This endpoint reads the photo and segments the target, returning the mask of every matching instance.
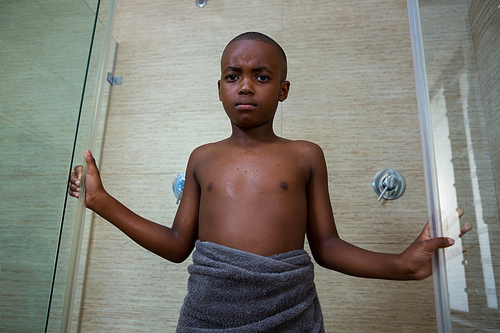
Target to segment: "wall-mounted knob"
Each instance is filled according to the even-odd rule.
[[[391,169],[385,169],[378,172],[375,176],[373,180],[373,187],[378,196],[378,202],[383,198],[387,200],[391,200],[399,198],[403,193],[405,189],[405,181],[402,175],[398,171]]]
[[[196,6],[200,7],[200,8],[204,7],[207,3],[207,0],[196,0],[195,2]]]
[[[176,203],[178,204],[182,196],[183,192],[184,183],[185,179],[185,172],[182,172],[176,176],[172,183],[172,187],[174,194],[177,199],[177,201]]]

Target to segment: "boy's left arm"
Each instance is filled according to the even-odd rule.
[[[404,251],[400,254],[391,254],[379,253],[362,249],[342,240],[339,236],[336,229],[328,189],[328,181],[327,170],[324,156],[320,147],[312,144],[307,153],[307,157],[311,164],[311,175],[307,187],[308,209],[307,235],[313,256],[321,266],[354,276],[387,279],[401,280],[424,279],[432,274],[431,256],[435,250],[453,245],[453,239],[444,237],[430,238],[428,223],[416,240]],[[460,237],[472,228],[469,223],[460,228]],[[464,211],[458,210],[458,216],[462,215]]]

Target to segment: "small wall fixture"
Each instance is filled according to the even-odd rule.
[[[108,72],[107,77],[107,81],[112,85],[121,85],[122,83],[122,76],[113,76],[111,72]]]
[[[177,199],[177,201],[176,203],[178,204],[182,196],[183,192],[185,177],[185,172],[182,172],[176,176],[172,183],[172,187],[174,194]]]
[[[197,6],[201,8],[203,7],[207,4],[207,0],[195,0],[196,7]]]
[[[405,181],[402,175],[398,171],[391,169],[385,169],[378,172],[375,176],[373,180],[373,187],[378,196],[378,202],[383,198],[387,200],[391,200],[399,198],[403,194],[405,190]]]

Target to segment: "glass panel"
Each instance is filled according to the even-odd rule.
[[[95,27],[94,35],[85,87],[81,113],[73,158],[76,164],[82,164],[84,151],[89,147],[89,135],[95,132],[96,141],[94,146],[93,153],[98,162],[100,159],[103,135],[105,127],[106,114],[110,88],[110,83],[105,81],[100,88],[103,89],[102,104],[98,120],[97,128],[95,128],[94,118],[96,111],[96,103],[99,96],[98,81],[102,79],[103,73],[99,71],[100,62],[106,51],[106,24],[107,15],[111,5],[109,0],[95,1],[99,11]],[[64,227],[61,237],[59,254],[54,284],[53,296],[50,309],[47,332],[57,332],[66,330],[61,325],[62,317],[68,312],[64,307],[70,305],[64,303],[68,292],[67,283],[71,275],[69,274],[70,262],[76,259],[71,257],[71,252],[74,240],[75,222],[78,218],[77,200],[72,198],[68,200],[64,217]],[[72,318],[68,319],[72,332],[78,331],[79,318],[82,305],[82,296],[88,247],[90,239],[91,214],[87,213],[84,222],[79,261],[78,274],[76,278],[76,290],[72,307]],[[113,73],[114,56],[116,49],[116,42],[112,40],[108,62],[104,69],[105,73]]]
[[[76,205],[70,201],[66,206],[68,174],[72,164],[76,134],[85,141],[92,108],[90,102],[81,107],[98,3],[90,0],[52,1],[1,1],[0,28],[0,218],[2,222],[0,226],[0,332],[42,332],[51,310],[49,323],[57,326],[60,316],[69,256],[69,250]],[[84,100],[92,100],[96,77],[96,69],[91,65]],[[92,56],[99,53],[101,48],[97,37]],[[79,157],[83,155],[83,148],[78,145],[75,150]],[[57,266],[57,273],[55,282],[52,277]],[[103,30],[101,22],[97,35]]]
[[[420,12],[425,55],[436,157],[439,193],[443,222],[451,210],[462,207],[466,212],[460,223],[471,222],[475,228],[460,243],[469,249],[464,255],[452,250],[446,251],[447,278],[453,330],[457,332],[487,331],[491,329],[500,329],[500,319],[498,303],[500,264],[499,249],[500,228],[498,198],[500,179],[500,125],[500,90],[500,72],[498,68],[500,49],[498,34],[500,23],[499,1],[436,1],[420,1]],[[443,233],[448,234],[458,227],[458,223],[451,226],[443,225]]]

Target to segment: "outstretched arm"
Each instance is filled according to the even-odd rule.
[[[197,239],[198,217],[199,187],[194,176],[193,168],[190,162],[188,165],[183,195],[172,228],[161,225],[143,218],[130,210],[106,192],[102,184],[100,174],[90,150],[85,152],[85,158],[88,168],[86,179],[85,203],[87,207],[117,227],[137,243],[148,250],[168,260],[175,262],[181,262],[187,258],[193,249],[195,240]],[[77,166],[70,177],[69,195],[79,197],[83,166]]]
[[[398,280],[424,279],[432,274],[431,259],[433,252],[437,249],[453,245],[453,240],[445,237],[430,238],[429,228],[427,224],[419,237],[401,254],[388,254],[369,251],[355,246],[341,239],[338,234],[335,226],[328,189],[328,181],[326,165],[323,153],[319,147],[315,146],[311,150],[308,159],[311,163],[311,174],[307,188],[308,206],[308,223],[307,234],[312,253],[315,259],[321,266],[354,276]],[[461,227],[460,237],[472,228],[469,223]],[[461,209],[459,215],[464,214]]]

